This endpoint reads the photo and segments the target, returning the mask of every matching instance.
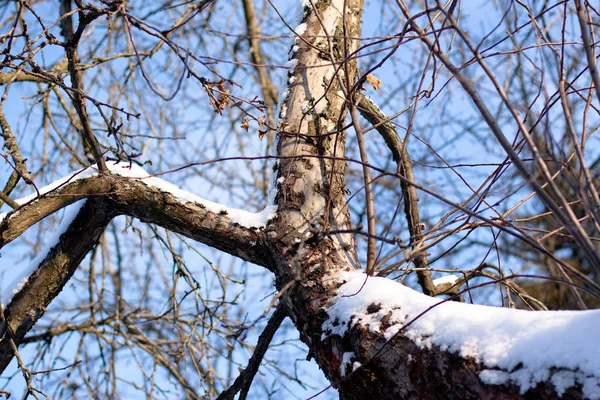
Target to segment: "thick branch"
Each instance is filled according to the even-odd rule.
[[[363,117],[371,123],[383,138],[398,166],[397,172],[409,181],[414,182],[412,163],[406,147],[400,138],[394,126],[376,104],[361,92],[356,92],[357,107]],[[402,180],[401,185],[404,201],[404,209],[410,235],[410,243],[414,254],[414,261],[420,286],[425,294],[432,296],[436,294],[436,290],[432,280],[431,273],[428,269],[429,265],[425,252],[420,250],[422,237],[422,231],[418,203],[418,196],[415,187]]]
[[[217,213],[210,211],[202,204],[179,199],[172,194],[147,185],[143,181],[121,177],[117,175],[100,175],[74,181],[22,206],[5,217],[0,224],[0,249],[34,224],[52,213],[82,198],[90,198],[65,233],[61,235],[59,242],[29,279],[27,283],[14,297],[5,311],[6,326],[1,334],[6,338],[0,342],[0,373],[7,366],[13,355],[8,337],[18,346],[26,333],[42,315],[48,305],[58,294],[73,274],[81,261],[96,243],[102,232],[112,218],[118,215],[128,215],[149,223],[153,223],[250,262],[272,268],[272,260],[261,229],[240,226],[229,218],[226,213]]]
[[[49,303],[56,297],[73,274],[85,256],[94,246],[111,219],[115,215],[111,206],[105,201],[101,199],[87,201],[66,232],[62,234],[57,245],[53,247],[47,257],[29,279],[23,288],[16,295],[4,311],[5,326],[0,326],[0,373],[7,367],[13,356],[13,351],[10,344],[10,338],[18,346],[26,333],[44,313]]]
[[[342,399],[527,399],[558,398],[577,399],[588,397],[600,382],[595,344],[588,332],[598,330],[598,312],[535,312],[478,306],[432,299],[388,279],[372,278],[353,272],[339,277],[342,284],[332,306],[328,311],[329,319],[324,326],[325,343],[338,347],[337,360],[338,369],[333,371],[332,383],[340,389]],[[561,346],[549,348],[549,343],[560,343]]]
[[[90,197],[98,199],[103,198],[110,202],[115,214],[128,215],[149,223],[155,224],[250,262],[270,268],[272,264],[263,235],[260,229],[245,227],[235,223],[227,216],[227,212],[217,213],[210,211],[201,204],[181,200],[170,193],[164,192],[157,188],[146,185],[142,180],[130,179],[118,176],[102,175],[74,181],[44,195],[40,198],[16,209],[0,222],[0,248],[11,242],[37,222],[60,209],[83,198]]]

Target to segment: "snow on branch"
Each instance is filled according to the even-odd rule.
[[[560,397],[571,387],[580,386],[584,397],[592,399],[600,399],[600,348],[597,344],[597,338],[600,331],[600,310],[590,311],[527,311],[452,302],[442,302],[417,292],[397,282],[383,278],[369,277],[359,272],[346,272],[338,277],[342,284],[328,311],[329,318],[323,326],[324,337],[334,335],[343,336],[353,326],[359,324],[389,340],[399,334],[411,340],[421,349],[437,349],[474,360],[483,366],[479,376],[483,383],[491,385],[515,384],[523,394],[542,382],[551,382]]]
[[[83,200],[69,206],[65,210],[65,214],[56,232],[54,232],[43,249],[32,259],[26,267],[21,270],[17,276],[6,286],[4,286],[0,292],[0,303],[3,309],[9,304],[14,296],[24,287],[32,273],[37,269],[48,256],[53,248],[58,244],[60,237],[69,227],[86,201]]]
[[[112,174],[106,177],[106,182],[114,182],[115,175],[129,179],[118,182],[120,186],[100,185],[88,185],[102,176],[94,166],[78,171],[39,189],[39,198],[37,193],[15,200],[19,205],[36,204],[37,199],[43,201],[45,195],[54,192],[63,195],[54,198],[69,199],[59,190],[77,182],[79,186],[74,188],[76,192],[70,198],[77,200],[87,196],[109,193],[115,198],[130,196],[138,199],[131,202],[132,210],[120,211],[148,222],[156,223],[174,231],[180,228],[183,235],[193,231],[193,238],[200,241],[247,260],[260,264],[261,258],[254,253],[260,254],[262,248],[259,243],[259,235],[254,229],[264,227],[275,214],[276,206],[271,203],[262,211],[255,213],[228,207],[205,199],[183,190],[165,180],[149,175],[143,168],[127,163],[108,163],[107,166]],[[17,278],[0,290],[0,303],[4,308],[28,282],[32,274],[45,262],[59,242],[62,234],[67,231],[86,200],[79,200],[76,205],[69,205],[59,228],[48,240],[46,247],[24,268],[19,272]],[[0,237],[10,231],[0,242],[1,247],[9,242],[37,221],[68,204],[63,202],[53,205],[46,210],[42,211],[21,207],[9,213],[0,213]],[[144,190],[144,186],[171,197],[182,205],[193,203],[193,207],[188,207],[178,211],[172,208],[167,212],[159,201],[139,207],[152,215],[133,211],[135,201],[142,202],[139,190]],[[35,214],[21,226],[11,230],[11,223],[19,224],[20,219],[31,213]],[[202,218],[186,218],[186,216],[201,211]],[[171,226],[172,220],[178,220],[179,226]],[[229,222],[226,226],[222,224],[225,216]]]
[[[182,189],[162,179],[152,176],[139,166],[128,163],[107,163],[107,167],[112,174],[132,179],[138,180],[147,186],[170,194],[180,201],[185,204],[189,202],[198,204],[210,212],[221,215],[227,215],[231,222],[247,228],[260,228],[266,226],[269,220],[275,216],[276,208],[271,199],[265,209],[259,212],[251,212],[234,208],[230,208],[220,204],[210,201]],[[94,164],[88,168],[77,171],[65,177],[55,181],[39,190],[39,195],[41,196],[75,181],[99,175],[98,170]],[[23,205],[37,199],[38,194],[36,193],[16,200],[16,204]],[[0,224],[3,220],[10,213],[0,213]]]
[[[229,207],[205,199],[190,192],[181,189],[175,185],[164,180],[150,175],[142,168],[138,166],[126,163],[114,164],[107,164],[111,173],[121,176],[139,180],[148,186],[172,195],[183,203],[195,203],[216,214],[227,215],[231,222],[247,228],[260,228],[266,226],[269,220],[275,216],[277,207],[273,203],[271,198],[268,204],[262,211],[256,212],[251,212],[244,210]]]

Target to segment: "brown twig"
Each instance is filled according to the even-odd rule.
[[[4,146],[8,151],[7,153],[10,155],[14,163],[14,170],[29,184],[33,184],[31,176],[26,166],[25,161],[26,161],[23,157],[14,135],[3,111],[3,105],[0,103],[0,128],[2,131],[2,135],[4,139]]]
[[[278,95],[277,90],[270,76],[265,69],[266,64],[260,46],[260,33],[255,13],[254,3],[250,0],[242,0],[247,29],[248,41],[249,42],[251,59],[259,78],[261,91],[265,107],[267,119],[267,123],[269,127],[275,127],[275,109],[278,99]],[[263,190],[266,195],[268,189],[269,179],[268,177],[270,172],[269,164],[265,162],[262,169],[263,175]],[[274,136],[275,130],[269,129],[267,135],[267,147],[266,152],[268,155],[274,145]]]
[[[367,220],[367,228],[369,235],[367,242],[367,264],[366,271],[368,275],[373,276],[375,271],[376,243],[375,237],[376,235],[375,212],[375,208],[369,164],[367,151],[362,129],[359,123],[355,105],[351,101],[350,109],[350,113],[357,138],[361,160],[363,164],[363,172],[366,202]]]
[[[581,31],[581,36],[586,54],[586,56],[588,63],[588,69],[594,83],[595,94],[600,102],[600,76],[597,68],[596,59],[594,52],[594,46],[590,38],[588,26],[594,26],[586,20],[586,11],[581,2],[581,0],[575,0],[578,20]]]
[[[355,94],[356,105],[362,116],[372,124],[383,138],[398,166],[396,171],[409,181],[414,182],[412,163],[408,153],[394,126],[374,102],[358,90]],[[418,197],[415,187],[402,180],[401,187],[404,200],[404,209],[410,235],[410,245],[415,255],[414,260],[420,285],[424,293],[430,296],[435,295],[436,291],[432,279],[428,261],[425,252],[420,251],[422,236],[422,228],[418,205]]]
[[[101,172],[108,173],[108,169],[104,161],[100,146],[92,130],[89,117],[85,103],[84,91],[81,73],[78,69],[79,59],[77,51],[77,47],[81,36],[85,27],[95,17],[90,17],[84,18],[84,14],[80,11],[80,24],[76,32],[73,27],[71,4],[71,0],[61,0],[61,15],[66,15],[61,21],[62,32],[66,40],[64,46],[68,62],[68,69],[71,80],[73,91],[70,95],[81,123],[82,130],[80,131],[85,152],[90,161],[97,163],[98,167]]]
[[[218,396],[217,400],[232,400],[237,393],[240,392],[239,400],[246,399],[252,382],[276,332],[287,315],[280,304],[271,316],[265,328],[259,337],[257,345],[253,354],[248,362],[248,366],[243,370],[230,387]]]
[[[428,48],[444,65],[463,88],[470,98],[495,137],[519,172],[533,188],[541,200],[567,228],[589,258],[595,269],[600,269],[600,256],[591,241],[589,236],[582,227],[563,194],[552,180],[547,165],[531,138],[530,133],[507,96],[506,92],[499,83],[478,50],[469,40],[468,36],[457,24],[453,16],[447,13],[444,8],[440,6],[446,17],[466,45],[472,53],[492,83],[503,103],[509,111],[537,161],[541,172],[553,193],[559,201],[559,205],[555,203],[548,193],[539,184],[500,127],[497,120],[491,113],[472,82],[463,73],[441,50],[418,25],[412,18],[405,4],[400,1],[395,0],[402,12],[408,20],[413,30],[418,34],[420,39]]]

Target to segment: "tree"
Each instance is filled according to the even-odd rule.
[[[53,386],[57,396],[121,397],[126,387],[155,398],[184,393],[186,398],[245,396],[279,327],[289,317],[308,351],[341,398],[600,398],[600,371],[590,332],[598,331],[596,313],[527,313],[456,304],[452,301],[486,301],[500,287],[502,303],[513,308],[547,309],[532,293],[554,292],[553,308],[584,308],[595,305],[600,294],[596,272],[600,266],[597,244],[599,198],[595,178],[599,151],[595,142],[600,84],[595,57],[597,9],[579,0],[532,6],[516,1],[494,7],[486,4],[483,34],[467,32],[468,7],[458,2],[381,2],[364,11],[363,0],[303,0],[301,24],[293,29],[281,4],[240,1],[239,8],[212,0],[185,2],[61,1],[59,12],[41,0],[3,2],[0,118],[8,175],[1,199],[11,208],[0,221],[0,249],[22,236],[36,250],[54,214],[70,205],[60,227],[3,297],[0,371],[4,371],[15,356],[30,395],[41,396],[34,378],[42,374],[65,379]],[[242,294],[230,295],[242,275],[206,258],[199,270],[188,265],[204,256],[190,240],[266,269],[277,289],[264,313],[268,320],[246,320]],[[258,214],[223,206],[196,196],[220,187],[212,196],[250,205],[267,204]],[[19,89],[32,106],[18,134],[10,114]],[[286,66],[284,45],[261,32],[270,24],[284,28],[294,41]],[[249,345],[249,331],[265,324],[247,367],[236,376],[234,368]],[[180,184],[189,179],[189,192],[162,180],[165,173],[181,171]],[[563,347],[521,349],[518,344],[565,340]],[[414,272],[423,296],[385,277],[412,282]],[[286,90],[276,99],[274,77],[283,70]],[[451,272],[460,263],[459,275],[433,281],[432,272]],[[126,362],[134,363],[140,377],[121,375]],[[382,23],[361,25],[381,6]],[[29,361],[19,355],[35,342],[39,345]],[[383,83],[387,96],[366,97]],[[556,328],[561,324],[581,324],[574,332]],[[15,201],[12,189],[34,194]],[[466,144],[488,150],[483,155],[464,149]],[[80,370],[77,380],[60,374]],[[31,123],[40,123],[36,135],[29,134]]]

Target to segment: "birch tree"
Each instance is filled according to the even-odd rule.
[[[593,339],[600,328],[597,311],[547,311],[592,308],[599,302],[597,151],[595,137],[600,89],[596,58],[597,8],[579,0],[531,6],[517,0],[496,6],[484,3],[480,15],[471,3],[340,0],[303,0],[300,4],[242,1],[149,2],[60,0],[60,7],[46,1],[16,1],[0,3],[2,60],[0,114],[4,158],[0,246],[14,280],[3,279],[0,368],[6,380],[5,395],[19,378],[28,396],[119,398],[134,390],[151,398],[245,398],[263,370],[303,385],[303,377],[289,375],[284,354],[274,361],[265,356],[287,321],[330,384],[314,394],[344,398],[600,398],[600,356]],[[288,397],[284,388],[263,380],[262,397]],[[265,301],[257,302],[259,292],[246,268],[261,272]],[[250,321],[251,303],[263,313]],[[18,101],[30,110],[20,119]]]

